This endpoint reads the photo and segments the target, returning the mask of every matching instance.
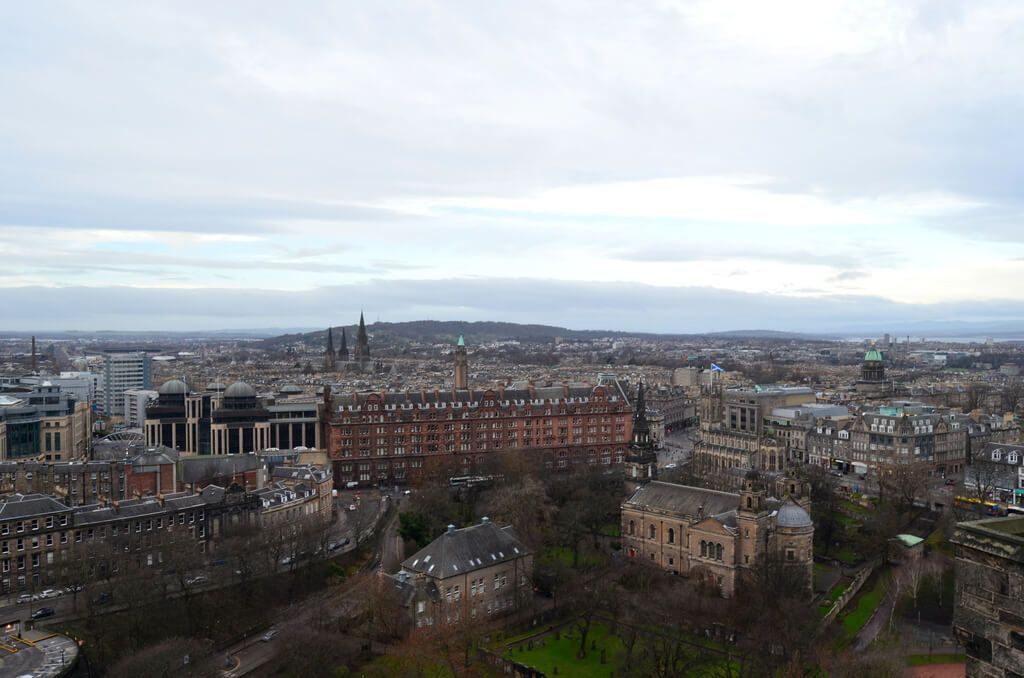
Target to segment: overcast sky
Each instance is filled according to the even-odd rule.
[[[600,328],[683,332],[748,328],[803,330],[899,326],[902,321],[1024,320],[1024,3],[977,0],[906,2],[673,2],[483,2],[459,2],[140,2],[0,3],[0,329],[192,329],[317,326],[352,322],[363,307],[370,319],[493,319]]]

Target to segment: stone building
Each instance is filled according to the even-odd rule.
[[[959,523],[951,541],[955,545],[956,595],[953,626],[956,634],[964,646],[967,656],[967,677],[972,678],[1020,678],[1024,673],[1024,613],[1020,604],[1024,598],[1024,517],[1006,517]]]
[[[882,464],[904,464],[922,462],[932,465],[938,473],[959,473],[965,463],[968,444],[966,428],[946,411],[914,402],[901,401],[885,406],[865,409],[854,421],[850,429],[850,447],[851,461],[860,463],[870,468]]]
[[[621,528],[623,551],[627,556],[676,574],[698,579],[717,588],[725,598],[733,596],[744,571],[748,572],[772,559],[794,569],[805,582],[808,596],[811,592],[813,568],[813,523],[807,512],[803,486],[791,480],[784,486],[792,493],[783,500],[768,498],[755,474],[749,474],[741,493],[732,493],[656,481],[641,485],[621,506]]]
[[[536,463],[550,470],[566,470],[581,465],[621,465],[631,433],[632,408],[620,392],[605,386],[566,384],[549,387],[438,390],[413,392],[356,393],[332,398],[327,408],[328,450],[337,483],[388,484],[416,479],[436,464],[454,464],[467,474],[495,453],[513,453],[535,457]]]
[[[693,461],[695,470],[702,475],[723,475],[735,467],[763,471],[782,472],[801,461],[800,450],[791,448],[785,439],[773,437],[765,425],[773,409],[815,402],[815,394],[811,389],[804,387],[780,386],[756,387],[752,389],[723,389],[718,384],[704,389],[701,399],[700,438],[694,448]]]
[[[401,569],[394,579],[407,594],[412,624],[419,627],[468,621],[472,623],[483,623],[521,608],[532,596],[533,554],[513,534],[511,527],[499,527],[485,517],[480,524],[460,529],[450,525],[446,532],[402,563]]]

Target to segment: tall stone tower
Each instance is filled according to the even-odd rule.
[[[738,566],[752,568],[765,554],[768,546],[767,541],[769,536],[767,523],[769,514],[759,476],[756,471],[750,470],[744,480],[743,489],[740,495],[740,505],[737,517],[737,527],[739,531],[739,546],[737,556]]]
[[[332,372],[336,370],[336,356],[333,339],[333,330],[329,326],[327,334],[327,342],[325,352],[324,367],[325,371]]]
[[[357,334],[357,341],[354,353],[354,358],[360,365],[364,367],[368,364],[370,357],[370,353],[366,328],[363,314],[361,311]]]
[[[345,328],[343,326],[342,331],[340,347],[338,353],[338,357],[343,361],[347,362],[349,358],[349,351],[347,345],[347,340]]]
[[[464,338],[461,334],[458,339],[455,351],[454,378],[454,388],[461,390],[468,389],[468,357]]]
[[[639,385],[633,421],[632,438],[624,459],[624,471],[627,494],[631,495],[637,488],[646,483],[657,478],[657,457],[651,437],[649,423],[646,416],[646,408],[642,381]]]

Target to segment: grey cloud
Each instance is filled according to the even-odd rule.
[[[858,259],[848,254],[822,254],[799,250],[775,252],[739,246],[726,246],[719,250],[697,249],[690,248],[684,245],[678,246],[666,245],[618,252],[614,257],[627,261],[659,263],[681,263],[699,261],[716,261],[728,259],[742,259],[771,260],[789,263],[802,263],[844,267],[858,263]]]
[[[908,305],[872,297],[840,296],[803,297],[745,293],[706,288],[667,288],[628,283],[584,282],[506,278],[427,280],[380,280],[294,292],[252,289],[190,289],[113,287],[99,288],[69,287],[59,288],[25,287],[6,288],[0,298],[0,315],[7,330],[108,329],[231,329],[266,326],[270,316],[277,325],[316,326],[342,322],[357,316],[360,309],[388,321],[423,319],[502,320],[545,323],[579,329],[611,329],[681,333],[746,329],[770,329],[812,332],[918,332],[921,328],[990,326],[995,323],[1024,328],[1024,302],[984,301],[958,304]]]
[[[848,271],[843,271],[835,275],[828,278],[828,282],[847,282],[870,277],[870,273],[856,270],[850,270]]]

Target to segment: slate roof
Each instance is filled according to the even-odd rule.
[[[242,454],[232,455],[205,455],[181,458],[182,482],[189,484],[199,483],[210,479],[230,476],[256,470],[261,465],[258,455]]]
[[[740,498],[738,494],[718,491],[702,488],[657,481],[653,481],[642,486],[624,503],[624,507],[667,513],[689,517],[696,517],[702,506],[704,516],[715,516],[737,509],[740,503]]]
[[[0,520],[7,520],[31,517],[66,511],[70,508],[54,498],[39,494],[19,494],[5,496],[0,504]]]
[[[460,529],[452,528],[402,563],[403,570],[442,579],[467,573],[502,562],[513,560],[527,555],[531,552],[515,537],[510,526],[502,528],[488,521],[477,525]]]

